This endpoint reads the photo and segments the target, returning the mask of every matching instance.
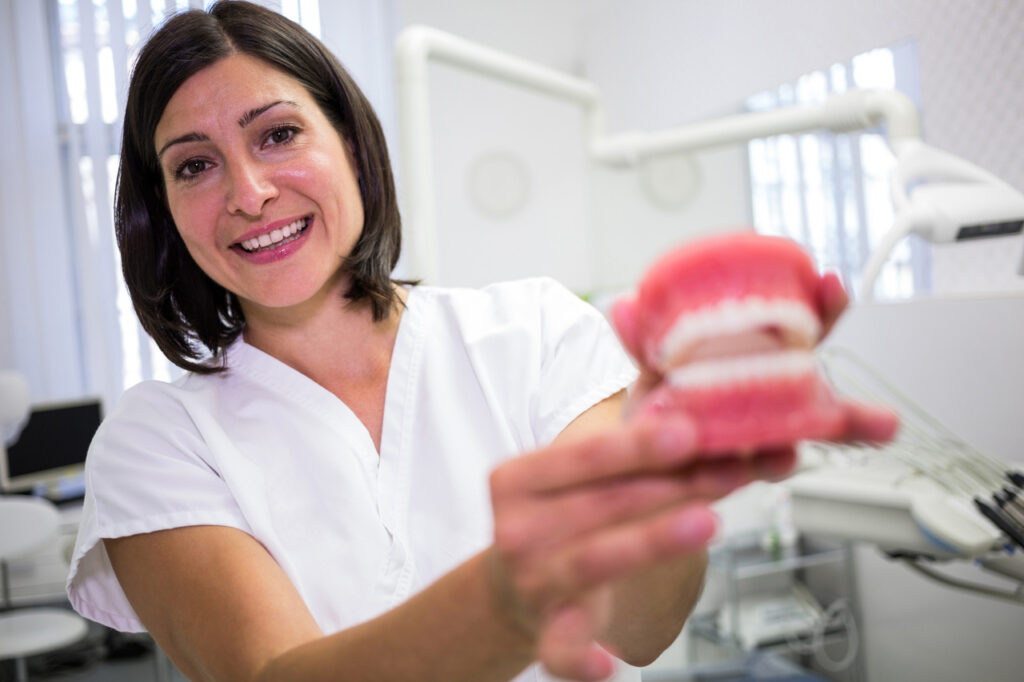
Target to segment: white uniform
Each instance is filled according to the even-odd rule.
[[[488,545],[493,537],[487,475],[500,460],[551,441],[578,414],[632,382],[637,373],[601,314],[550,279],[533,279],[474,290],[412,287],[399,328],[388,382],[379,456],[365,427],[344,403],[307,377],[239,339],[228,349],[226,375],[186,375],[173,383],[145,382],[127,391],[97,433],[86,462],[87,495],[68,582],[70,601],[81,615],[122,631],[144,630],[118,584],[100,539],[193,525],[222,525],[241,529],[259,540],[286,572],[326,634],[381,615]],[[534,665],[521,679],[543,679]],[[626,679],[639,679],[639,672],[624,671]]]

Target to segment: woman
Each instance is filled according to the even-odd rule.
[[[704,462],[693,449],[695,427],[682,414],[623,419],[659,379],[645,368],[627,400],[624,389],[637,375],[602,318],[552,282],[539,279],[462,292],[391,281],[399,250],[399,221],[385,143],[371,107],[335,59],[311,35],[272,12],[237,1],[171,18],[140,53],[128,95],[116,212],[124,273],[140,320],[168,357],[191,372],[172,384],[146,382],[127,392],[99,431],[89,454],[87,500],[68,588],[77,610],[116,629],[149,631],[182,672],[193,680],[468,680],[545,679],[538,660],[553,674],[580,679],[603,679],[613,672],[613,656],[640,666],[652,660],[676,637],[699,592],[714,519],[707,504],[752,479],[782,477],[793,464],[792,451]],[[892,420],[852,408],[851,437],[886,437]],[[822,305],[833,320],[846,302],[836,280],[824,279]],[[621,679],[639,679],[627,665],[619,664]]]

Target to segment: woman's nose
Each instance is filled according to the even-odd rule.
[[[270,176],[269,169],[265,168],[255,160],[245,159],[229,164],[227,196],[227,209],[229,213],[255,217],[261,215],[266,204],[279,194]]]

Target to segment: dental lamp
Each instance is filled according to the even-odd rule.
[[[14,441],[20,433],[27,421],[30,407],[30,394],[28,384],[24,377],[19,373],[11,370],[0,370],[0,448]]]
[[[1024,226],[1024,195],[995,176],[962,159],[922,143],[918,113],[913,101],[898,91],[855,90],[833,95],[821,104],[734,115],[655,132],[631,131],[610,135],[605,129],[605,114],[599,90],[590,82],[429,27],[414,26],[404,29],[396,43],[396,70],[405,220],[409,228],[408,265],[412,276],[436,284],[439,275],[433,183],[428,66],[433,61],[581,106],[588,148],[591,158],[610,167],[631,167],[661,156],[704,150],[770,136],[825,130],[841,132],[869,129],[884,123],[886,137],[898,160],[891,182],[896,219],[894,225],[867,261],[861,300],[870,300],[876,278],[895,245],[911,232],[935,243],[1021,233]]]
[[[948,243],[990,237],[1019,234],[1024,230],[1024,194],[992,174],[956,156],[929,146],[919,140],[904,140],[893,144],[897,157],[897,163],[890,180],[891,192],[895,210],[894,224],[870,257],[865,267],[860,299],[866,301],[872,298],[876,279],[893,248],[907,235],[915,234],[932,243]]]

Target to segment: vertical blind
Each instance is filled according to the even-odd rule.
[[[894,223],[888,180],[895,160],[880,129],[836,135],[826,131],[753,140],[748,145],[754,223],[761,232],[791,237],[808,247],[820,268],[838,272],[853,295],[860,289],[861,273],[873,247]],[[881,48],[857,56],[848,62],[802,76],[796,82],[753,96],[746,103],[750,111],[763,111],[788,106],[822,103],[828,96],[851,88],[888,89],[917,80],[911,46],[902,46],[896,49]],[[929,289],[929,267],[927,246],[912,238],[898,244],[876,283],[877,298],[905,298]]]

